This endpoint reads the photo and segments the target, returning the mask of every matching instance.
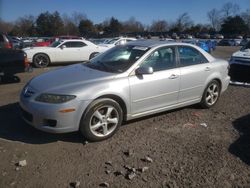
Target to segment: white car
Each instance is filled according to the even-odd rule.
[[[87,140],[94,141],[100,141],[108,138],[114,135],[123,121],[130,120],[178,108],[197,103],[200,103],[202,107],[209,108],[215,105],[221,94],[227,89],[230,79],[228,75],[228,62],[224,60],[219,60],[214,58],[209,54],[200,48],[190,44],[151,40],[140,40],[123,45],[119,45],[99,55],[91,60],[87,63],[78,64],[47,72],[32,79],[24,88],[20,96],[20,103],[22,116],[26,122],[38,129],[49,132],[58,133],[80,131]]]
[[[250,45],[250,41],[238,51],[232,54],[230,61],[230,71],[229,73],[231,77],[231,81],[232,83],[236,83],[236,82],[240,84],[243,83],[250,83]]]
[[[104,43],[100,44],[99,45],[99,46],[103,46],[106,47],[111,48],[117,45],[123,45],[127,43],[128,42],[134,41],[138,39],[134,38],[130,38],[120,37],[116,37],[118,38],[113,38],[109,40],[106,40]]]
[[[92,58],[98,54],[103,52],[107,50],[109,48],[105,47],[98,46],[89,41],[85,40],[80,40],[72,39],[68,40],[56,41],[49,46],[47,47],[36,47],[26,48],[22,50],[27,54],[27,58],[29,62],[33,63],[34,66],[39,68],[46,67],[50,64],[60,62],[60,63],[69,62],[79,62],[86,61]]]

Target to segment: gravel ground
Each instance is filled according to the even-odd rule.
[[[0,187],[23,187],[27,188],[52,187],[150,187],[230,187],[250,187],[250,88],[245,87],[229,86],[228,90],[222,95],[218,103],[211,109],[201,109],[196,105],[144,118],[124,124],[112,138],[98,143],[86,143],[78,133],[74,133],[57,135],[45,133],[34,129],[21,120],[18,110],[18,96],[25,83],[35,75],[57,67],[52,67],[45,69],[36,69],[31,73],[18,74],[21,79],[20,83],[4,84],[0,85]],[[238,48],[226,47],[218,47],[213,56],[228,59],[233,51]]]

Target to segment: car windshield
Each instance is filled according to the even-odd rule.
[[[57,41],[53,42],[50,46],[51,47],[56,47],[61,44],[61,41]]]
[[[116,38],[109,40],[104,43],[106,44],[113,44],[120,38]]]
[[[140,58],[151,48],[138,46],[130,45],[126,45],[124,46],[117,46],[113,48],[91,60],[87,63],[83,64],[91,68],[107,72],[117,73],[121,73],[126,71],[129,68]]]
[[[246,45],[241,48],[241,51],[243,51],[247,49],[250,49],[250,40]]]

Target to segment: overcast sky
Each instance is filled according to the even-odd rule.
[[[43,12],[47,11],[51,12],[58,11],[62,15],[65,13],[70,15],[74,12],[80,12],[86,14],[88,18],[95,23],[99,23],[113,16],[121,21],[127,20],[133,16],[144,24],[150,24],[154,20],[163,19],[169,21],[175,21],[180,14],[187,12],[195,23],[208,23],[207,14],[208,11],[214,8],[220,9],[227,2],[237,3],[240,7],[241,11],[243,11],[250,8],[250,0],[128,0],[124,1],[120,0],[0,0],[0,17],[5,21],[14,21],[21,16],[28,15],[32,15],[36,16]]]

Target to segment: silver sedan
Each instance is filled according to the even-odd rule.
[[[161,41],[144,40],[140,40],[123,45],[115,47],[99,55],[88,62],[69,66],[45,73],[34,78],[25,86],[20,96],[20,104],[24,120],[36,128],[47,132],[58,133],[71,132],[80,130],[84,137],[91,141],[98,141],[106,139],[112,136],[116,132],[123,121],[134,119],[140,117],[190,105],[200,103],[202,107],[209,108],[215,105],[219,98],[220,94],[226,90],[228,86],[230,78],[228,75],[228,62],[223,60],[216,59],[198,47],[190,44]]]

